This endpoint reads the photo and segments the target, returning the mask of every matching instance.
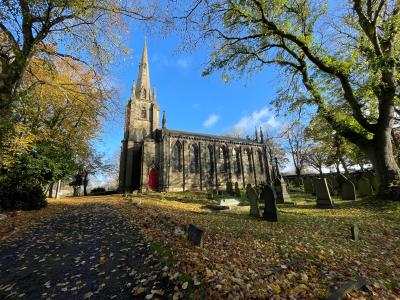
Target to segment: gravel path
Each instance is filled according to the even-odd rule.
[[[153,298],[162,297],[163,291],[167,290],[166,283],[161,280],[160,272],[162,267],[150,253],[147,242],[143,238],[129,216],[117,206],[98,203],[67,207],[61,214],[57,214],[51,219],[32,227],[16,241],[0,242],[0,299],[141,299],[152,293]]]

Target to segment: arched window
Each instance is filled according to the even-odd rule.
[[[173,147],[172,152],[172,167],[173,171],[178,172],[180,172],[182,169],[182,163],[181,159],[182,145],[179,143],[181,142],[176,142]]]
[[[143,107],[141,111],[141,116],[143,119],[147,119],[147,111],[145,107]]]
[[[240,176],[241,174],[241,168],[240,153],[239,149],[237,150],[233,149],[233,156],[235,159],[235,172],[237,176]]]
[[[227,150],[225,146],[221,146],[219,149],[219,162],[220,168],[219,168],[221,173],[226,173],[228,168],[227,167]]]
[[[213,147],[214,146],[210,145],[208,147],[208,154],[209,162],[208,160],[209,166],[209,173],[212,174],[214,173],[214,154]]]
[[[199,171],[199,150],[197,145],[196,144],[192,144],[189,149],[190,168],[190,172],[193,173],[198,173]]]
[[[143,98],[146,99],[147,93],[146,89],[144,87],[143,89]]]
[[[260,167],[260,171],[262,175],[264,172],[264,164],[262,152],[261,150],[258,150],[258,158]]]
[[[252,161],[251,152],[248,148],[246,151],[247,155],[248,166],[248,170],[251,174],[253,171],[253,166]]]

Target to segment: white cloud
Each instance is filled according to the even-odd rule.
[[[220,118],[219,115],[213,114],[212,114],[204,121],[203,126],[207,128],[212,126],[216,124]]]
[[[183,69],[187,69],[191,64],[191,61],[189,59],[185,58],[179,58],[177,61],[177,66]]]
[[[254,111],[250,114],[245,115],[233,126],[233,131],[237,133],[242,135],[247,134],[254,134],[254,129],[259,127],[266,128],[275,128],[281,126],[280,122],[276,120],[276,119],[272,112],[266,107],[259,110]]]

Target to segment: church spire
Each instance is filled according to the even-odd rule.
[[[143,51],[140,65],[139,66],[139,70],[138,77],[136,83],[136,90],[135,92],[138,99],[150,100],[151,99],[150,94],[151,94],[150,85],[150,80],[149,67],[148,60],[147,43],[145,38]]]
[[[166,118],[165,111],[163,111],[162,124],[162,128],[165,129],[166,129]]]

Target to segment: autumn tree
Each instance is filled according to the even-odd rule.
[[[212,37],[215,50],[211,57],[210,65],[204,74],[208,74],[217,69],[222,69],[229,74],[242,74],[256,71],[270,65],[280,68],[287,94],[279,100],[293,107],[315,106],[319,115],[328,122],[337,133],[359,147],[371,161],[381,181],[380,195],[384,196],[385,192],[392,183],[400,179],[400,169],[394,157],[391,136],[394,120],[395,106],[399,104],[398,89],[400,59],[399,24],[400,3],[394,0],[371,1],[363,0],[353,0],[340,4],[329,1],[299,0],[278,1],[272,0],[212,0],[210,1],[196,1],[182,18],[186,26],[191,24],[206,37]],[[343,106],[343,110],[336,110],[336,106]]]
[[[286,140],[287,147],[287,151],[292,159],[295,170],[296,176],[300,177],[306,165],[308,152],[309,152],[310,144],[306,137],[305,132],[306,127],[298,122],[294,122],[294,123],[285,127],[282,131],[282,135]]]
[[[64,59],[69,58],[77,62],[83,62],[93,70],[100,71],[104,68],[113,56],[121,53],[121,39],[124,28],[124,21],[127,17],[142,20],[151,20],[156,7],[147,2],[145,6],[138,1],[90,0],[37,0],[33,1],[23,0],[0,0],[0,116],[0,142],[2,142],[12,126],[13,112],[20,98],[17,94],[24,76],[31,64],[33,58],[38,57],[46,61],[56,57]]]
[[[103,81],[99,74],[88,68],[83,64],[70,59],[54,58],[47,60],[37,57],[32,59],[29,67],[22,80],[18,94],[20,99],[14,108],[15,133],[2,142],[6,146],[0,154],[0,174],[11,176],[16,180],[33,181],[41,186],[73,175],[80,167],[79,160],[91,151],[90,143],[97,134],[102,120],[106,117],[108,111],[112,105],[112,89],[103,85]]]

